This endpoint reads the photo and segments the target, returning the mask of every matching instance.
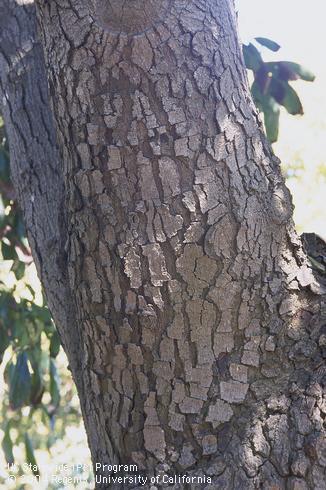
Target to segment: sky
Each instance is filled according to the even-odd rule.
[[[326,61],[324,50],[326,45],[326,31],[325,27],[326,13],[326,4],[325,0],[300,1],[296,0],[235,0],[238,13],[240,34],[241,38],[245,42],[257,36],[269,37],[279,43],[282,48],[279,54],[294,61],[297,60],[309,66],[313,71],[317,72],[321,70],[325,71]]]
[[[326,0],[299,1],[295,0],[234,0],[238,14],[239,32],[241,41],[247,43],[257,37],[268,37],[282,46],[276,54],[264,48],[260,48],[265,61],[278,60],[287,60],[297,62],[305,66],[317,76],[313,83],[298,81],[292,82],[303,104],[304,116],[289,116],[284,110],[281,115],[279,139],[273,149],[286,168],[290,167],[294,169],[295,177],[288,179],[287,184],[293,195],[295,207],[294,218],[299,232],[316,232],[326,240],[326,213],[325,209],[326,183],[326,58],[325,54],[326,40]]]

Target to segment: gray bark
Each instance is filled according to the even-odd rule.
[[[57,147],[52,113],[49,101],[47,80],[43,52],[37,31],[36,12],[33,4],[20,5],[13,0],[1,0],[0,9],[0,107],[5,121],[10,147],[11,174],[19,202],[24,214],[24,220],[38,273],[43,285],[48,304],[69,360],[70,366],[80,397],[82,412],[88,411],[91,415],[84,423],[96,425],[92,419],[87,397],[87,382],[80,372],[83,355],[83,351],[67,275],[65,244],[67,240],[66,214],[64,204],[64,184],[62,170],[62,161]]]
[[[30,157],[26,169],[43,205],[29,211],[29,192],[20,176],[21,163],[15,153],[13,170],[36,257],[41,257],[40,274],[67,351],[81,399],[93,462],[108,463],[135,463],[149,475],[161,471],[211,477],[215,488],[231,489],[254,488],[324,489],[325,456],[323,378],[323,323],[326,318],[321,294],[292,225],[292,204],[275,157],[266,142],[248,88],[231,2],[224,0],[192,0],[115,2],[75,0],[37,1],[37,6],[61,159],[49,160],[48,155],[57,155],[52,129],[48,138],[36,112],[34,122],[27,121],[35,148],[25,143],[11,100],[48,103],[45,83],[42,100],[34,93],[9,93],[5,87],[5,107],[12,153],[17,147]],[[52,223],[58,267],[54,269],[39,233],[48,234],[47,223]],[[3,87],[14,62],[6,54],[1,60]],[[42,147],[44,164],[35,169],[38,145]],[[22,39],[18,36],[15,51],[22,49]],[[30,119],[33,107],[23,109]],[[12,28],[16,37],[22,26]],[[40,183],[33,182],[40,172]]]

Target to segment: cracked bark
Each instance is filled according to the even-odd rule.
[[[246,488],[324,488],[325,442],[323,427],[325,412],[323,355],[324,295],[309,267],[292,224],[292,204],[276,159],[266,142],[257,113],[251,101],[237,35],[232,4],[225,0],[178,0],[162,2],[139,0],[133,2],[70,0],[52,2],[36,2],[61,159],[52,143],[44,149],[43,164],[35,170],[37,152],[24,146],[12,99],[29,118],[33,108],[21,108],[21,99],[47,104],[46,85],[41,99],[34,92],[24,97],[5,88],[5,108],[12,153],[18,146],[24,155],[33,154],[26,168],[43,208],[29,208],[28,192],[20,175],[20,163],[14,153],[14,172],[33,247],[50,306],[61,332],[80,395],[93,461],[105,463],[135,463],[150,474],[161,472],[211,476],[215,488],[231,489]],[[54,268],[39,233],[48,233],[49,222],[54,228],[54,254],[61,258],[66,250],[65,264]],[[48,144],[36,113],[31,141]],[[17,8],[34,17],[33,6]],[[16,64],[6,56],[1,60],[5,67]],[[14,49],[26,51],[19,36]],[[34,174],[43,176],[38,185]],[[44,68],[38,66],[42,81]],[[26,58],[25,69],[33,61]],[[12,32],[19,33],[19,23]],[[59,220],[62,209],[66,216]]]

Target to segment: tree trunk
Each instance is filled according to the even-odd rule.
[[[66,213],[64,206],[64,184],[61,159],[57,147],[52,113],[49,102],[46,72],[43,53],[37,32],[36,14],[34,5],[30,2],[20,5],[14,0],[1,0],[0,9],[0,105],[6,125],[10,148],[11,175],[23,213],[29,241],[38,273],[44,287],[48,304],[62,340],[78,390],[83,414],[86,409],[90,416],[84,418],[85,424],[96,425],[96,420],[92,420],[92,413],[88,405],[86,377],[81,375],[80,371],[83,355],[83,348],[76,323],[76,315],[67,275],[65,246],[67,239]]]
[[[325,342],[323,292],[314,278],[292,224],[292,203],[280,172],[279,163],[268,146],[250,96],[237,34],[233,5],[228,0],[137,0],[130,2],[95,0],[37,1],[37,6],[62,164],[53,165],[59,181],[50,183],[48,174],[40,184],[40,197],[50,186],[58,224],[54,234],[65,238],[56,242],[55,253],[67,252],[61,266],[44,286],[56,309],[56,273],[66,296],[72,323],[55,318],[64,341],[80,396],[94,464],[135,464],[148,475],[185,473],[194,479],[189,488],[203,488],[212,481],[213,488],[230,489],[261,488],[324,489],[326,457],[323,425],[326,409],[323,393]],[[30,229],[35,252],[46,262],[45,251],[39,251],[38,224]],[[27,214],[22,181],[15,179]],[[109,488],[98,470],[97,488]],[[56,199],[55,188],[62,195],[66,206]],[[187,484],[178,482],[170,488],[187,488]],[[62,207],[65,211],[65,220],[58,220]],[[42,210],[45,219],[50,211]]]

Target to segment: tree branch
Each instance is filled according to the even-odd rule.
[[[0,90],[2,111],[9,140],[10,153],[11,175],[21,208],[23,212],[29,240],[38,272],[44,286],[49,307],[65,348],[70,350],[69,359],[79,365],[80,349],[66,270],[64,245],[66,240],[66,231],[64,205],[64,190],[61,161],[56,143],[55,131],[48,96],[48,89],[42,48],[38,38],[36,16],[34,4],[19,5],[13,0],[3,0],[0,7]]]

